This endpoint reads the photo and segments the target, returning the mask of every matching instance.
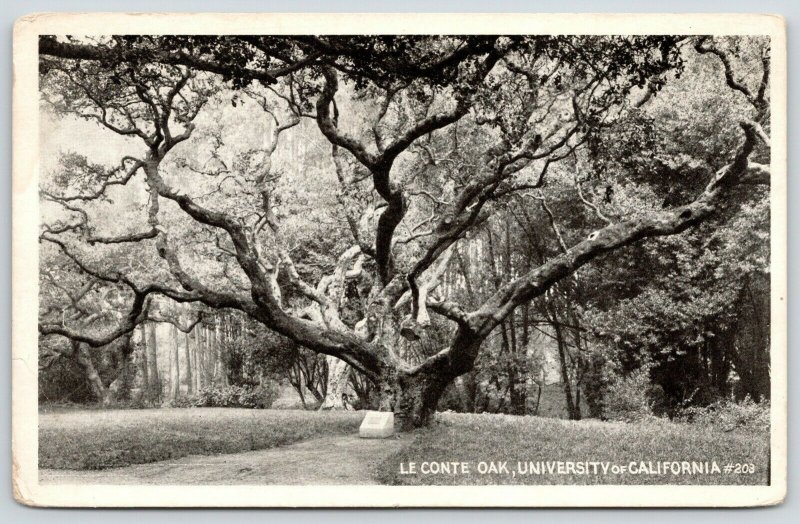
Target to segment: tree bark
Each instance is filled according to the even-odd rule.
[[[185,379],[187,386],[187,395],[193,395],[193,372],[192,368],[193,352],[191,346],[190,333],[183,333],[182,338],[183,338],[185,355]]]
[[[139,400],[144,400],[150,389],[149,380],[149,371],[147,353],[147,338],[145,324],[141,323],[138,329],[139,333],[139,339],[138,364],[140,379],[140,388],[137,396]]]
[[[194,366],[195,388],[198,392],[205,386],[204,375],[203,371],[204,361],[203,346],[204,348],[203,337],[203,329],[201,323],[194,328],[194,339],[195,343],[194,354]]]
[[[350,368],[347,363],[334,357],[327,356],[328,366],[328,374],[326,392],[324,400],[320,406],[319,410],[332,410],[345,409],[344,397],[349,380]]]
[[[132,336],[130,333],[121,338],[115,352],[116,357],[113,361],[116,372],[116,375],[108,386],[108,391],[109,403],[112,401],[129,400],[128,396],[131,386],[131,378],[130,374],[131,368],[131,357],[133,353]]]
[[[393,411],[395,415],[395,426],[400,431],[409,431],[429,424],[436,410],[439,401],[447,385],[454,380],[454,377],[444,376],[432,371],[425,371],[416,373],[400,372],[389,373],[380,383],[381,398],[379,409],[383,411]]]
[[[203,371],[205,384],[208,386],[214,386],[213,375],[215,363],[213,358],[214,354],[214,340],[212,339],[213,331],[207,326],[203,326],[204,342],[203,350],[204,356],[204,362]]]
[[[555,331],[563,390],[565,397],[568,416],[572,420],[580,420],[580,414],[577,408],[573,394],[567,358],[567,349],[562,330],[557,318],[553,324]]]
[[[171,340],[169,358],[169,365],[170,375],[169,379],[170,383],[169,398],[172,402],[178,399],[180,392],[180,376],[179,353],[179,342],[177,333],[178,331],[176,327],[172,324],[170,324],[170,338]]]
[[[105,387],[100,376],[95,367],[92,361],[90,353],[86,345],[78,343],[73,343],[73,350],[75,350],[75,358],[77,363],[83,368],[90,387],[98,402],[105,406],[109,405],[111,401],[109,389]]]
[[[213,325],[211,329],[212,349],[214,362],[213,371],[213,383],[219,386],[223,386],[223,378],[221,352],[220,348],[222,340],[220,321],[219,317],[215,314]]]
[[[149,322],[145,324],[147,333],[146,342],[148,373],[148,387],[147,400],[154,403],[160,402],[162,391],[162,386],[158,368],[158,357],[156,329],[156,325]]]

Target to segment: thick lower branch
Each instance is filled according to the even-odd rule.
[[[654,212],[650,217],[613,224],[592,233],[583,241],[522,276],[504,285],[476,310],[465,315],[450,347],[431,357],[416,369],[420,372],[435,368],[441,372],[454,377],[464,373],[471,369],[482,341],[517,307],[543,294],[555,284],[598,256],[650,237],[673,235],[701,222],[717,211],[729,189],[748,180],[759,166],[748,161],[758,138],[757,129],[750,123],[746,122],[741,124],[745,134],[745,140],[732,163],[720,169],[697,199],[690,204],[669,210]]]

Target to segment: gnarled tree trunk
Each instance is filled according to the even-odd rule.
[[[415,372],[399,371],[389,371],[382,379],[379,384],[380,396],[379,411],[392,411],[395,415],[395,427],[400,431],[408,431],[428,425],[431,421],[440,399],[446,388],[456,377],[438,374],[435,369]]]

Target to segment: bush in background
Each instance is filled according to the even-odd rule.
[[[727,432],[739,428],[763,431],[769,431],[770,425],[770,405],[769,401],[755,402],[748,395],[743,401],[737,402],[732,399],[721,400],[704,407],[690,407],[683,410],[678,418],[682,421],[700,425],[715,427]]]
[[[644,366],[624,376],[619,376],[608,384],[603,395],[602,416],[608,420],[634,422],[653,417],[652,400],[652,386],[649,375],[649,369]]]
[[[197,394],[179,399],[171,403],[171,407],[187,408],[192,407],[228,407],[262,409],[270,408],[279,395],[279,386],[277,382],[267,381],[257,385],[247,385],[211,386],[202,388]]]

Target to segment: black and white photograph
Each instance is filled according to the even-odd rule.
[[[473,506],[478,505],[755,505],[781,502],[786,484],[786,306],[785,35],[780,17],[740,14],[736,25],[722,15],[626,16],[529,15],[408,16],[402,25],[380,16],[298,15],[251,16],[195,15],[130,16],[50,15],[18,21],[15,46],[14,289],[14,441],[16,499],[35,505]],[[480,486],[495,494],[482,501],[464,486]]]

